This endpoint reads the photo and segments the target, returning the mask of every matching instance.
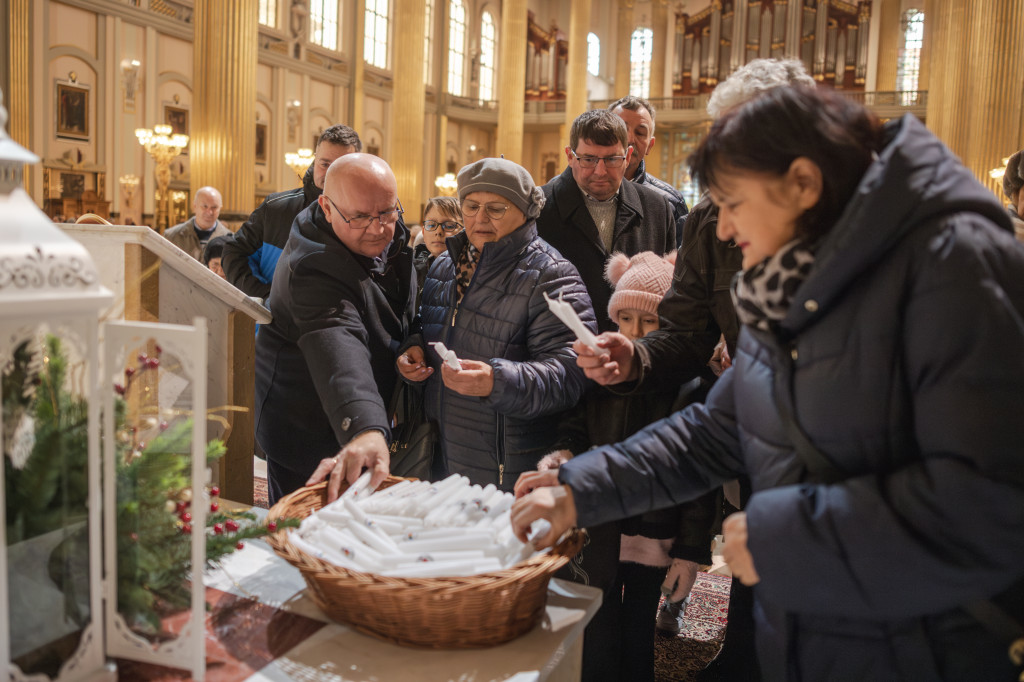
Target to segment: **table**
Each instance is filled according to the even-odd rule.
[[[424,681],[483,682],[502,680],[518,682],[557,682],[580,679],[583,631],[601,603],[601,593],[598,589],[556,579],[551,580],[546,610],[541,624],[529,633],[508,643],[485,649],[463,650],[426,650],[400,646],[379,640],[328,619],[305,593],[306,585],[298,570],[279,557],[263,541],[252,541],[223,562],[222,568],[206,573],[204,585],[241,597],[250,597],[269,605],[325,623],[323,627],[247,678],[247,682],[282,682],[286,680],[337,682],[380,682]]]

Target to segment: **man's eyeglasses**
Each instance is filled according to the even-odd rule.
[[[623,165],[626,158],[624,155],[619,155],[603,157],[598,157],[586,155],[582,156],[577,155],[574,150],[570,150],[573,155],[581,167],[585,169],[591,169],[596,168],[599,161],[603,161],[606,168],[618,168]]]
[[[482,204],[475,202],[467,201],[462,204],[462,209],[463,215],[471,217],[476,215],[483,206],[488,217],[494,220],[500,220],[506,213],[509,206],[505,204],[494,203]]]
[[[440,228],[444,233],[453,234],[463,230],[463,225],[454,221],[439,222],[431,220],[423,221],[423,229],[428,232],[433,232]]]
[[[340,218],[348,224],[350,228],[357,230],[367,230],[376,219],[383,226],[390,226],[395,224],[404,211],[399,200],[397,208],[391,211],[383,212],[375,216],[357,216],[351,219],[346,218],[331,198],[324,194],[324,196],[334,209]]]

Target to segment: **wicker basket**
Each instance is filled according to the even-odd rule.
[[[313,599],[328,616],[374,636],[403,645],[453,649],[493,646],[513,639],[531,630],[539,621],[545,609],[548,582],[552,574],[581,549],[583,538],[579,530],[568,534],[550,553],[530,558],[504,570],[471,576],[447,578],[411,578],[389,577],[349,570],[321,560],[295,548],[288,539],[287,530],[282,529],[266,538],[276,553],[298,568],[306,581]],[[297,490],[279,500],[268,513],[268,520],[284,517],[303,518],[326,504],[326,483]],[[389,477],[380,487],[387,487],[404,479]]]

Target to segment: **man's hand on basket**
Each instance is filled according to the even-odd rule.
[[[554,545],[564,532],[576,526],[577,514],[572,492],[567,485],[556,486],[538,488],[516,500],[511,509],[511,521],[515,535],[523,542],[528,542],[528,533],[533,522],[543,517],[551,524],[550,530],[544,536],[532,538],[535,549],[543,549]],[[530,472],[543,475],[550,472]]]
[[[384,436],[379,430],[373,429],[360,433],[345,445],[334,458],[323,458],[306,484],[307,486],[319,483],[329,476],[328,491],[328,504],[338,498],[342,481],[346,481],[350,484],[354,483],[365,468],[373,471],[368,489],[373,490],[388,476],[390,461],[388,445]]]

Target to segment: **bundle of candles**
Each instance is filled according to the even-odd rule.
[[[515,537],[510,522],[510,509],[515,497],[490,484],[485,487],[470,484],[468,479],[457,474],[435,483],[424,481],[404,481],[377,492],[367,491],[370,475],[367,471],[335,501],[307,517],[289,537],[295,547],[313,556],[347,569],[387,576],[417,578],[469,576],[508,568],[534,554],[533,544],[524,544]],[[530,537],[548,532],[546,522],[534,522]]]

